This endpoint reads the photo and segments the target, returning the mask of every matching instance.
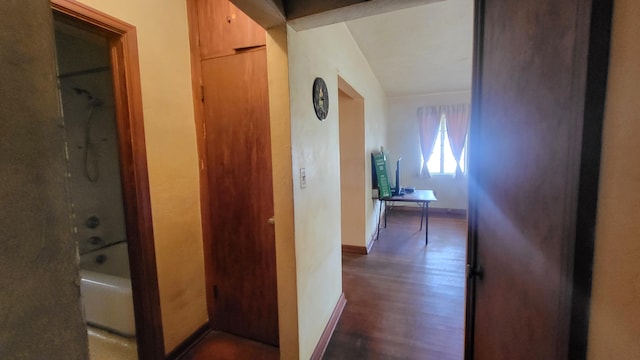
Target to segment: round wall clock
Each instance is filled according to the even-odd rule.
[[[327,117],[329,104],[329,98],[326,84],[322,78],[319,77],[314,80],[312,92],[313,98],[313,104],[316,115],[318,119],[322,121]]]

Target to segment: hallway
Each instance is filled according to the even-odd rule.
[[[389,212],[387,229],[381,229],[380,237],[369,255],[343,254],[343,289],[347,299],[347,303],[323,358],[328,360],[393,359],[416,359],[460,360],[463,356],[464,292],[464,276],[466,249],[466,218],[441,215],[431,215],[429,221],[429,246],[424,248],[424,231],[419,231],[420,213],[415,211],[404,211],[399,210]],[[278,355],[275,348],[220,333],[212,333],[184,357],[189,360],[212,359],[230,360],[245,359],[276,359]]]

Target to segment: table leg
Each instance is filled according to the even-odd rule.
[[[387,228],[387,216],[388,208],[387,210],[386,200],[385,203],[385,207],[384,211],[385,209],[384,216],[384,228]]]
[[[425,246],[429,245],[428,244],[428,219],[429,215],[428,212],[428,208],[429,202],[425,202],[424,205],[423,209],[423,213],[425,216]]]
[[[421,232],[423,225],[423,221],[425,214],[425,203],[416,203],[421,206],[422,210],[421,214],[421,218],[420,229],[419,229]]]
[[[377,227],[376,241],[379,239],[380,225],[382,213],[382,200],[379,200],[379,214],[378,218]]]

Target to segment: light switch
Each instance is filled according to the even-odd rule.
[[[306,169],[304,168],[300,168],[300,188],[302,188],[302,189],[306,188],[307,183],[306,174]]]

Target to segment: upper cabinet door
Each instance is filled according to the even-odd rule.
[[[231,36],[230,43],[232,50],[239,50],[254,47],[266,45],[266,33],[264,29],[243,12],[230,2],[228,2],[231,22],[229,23]]]
[[[234,54],[239,50],[254,47],[266,45],[266,35],[264,29],[231,3],[229,0],[196,0],[198,16],[200,54],[202,59],[210,58]]]

